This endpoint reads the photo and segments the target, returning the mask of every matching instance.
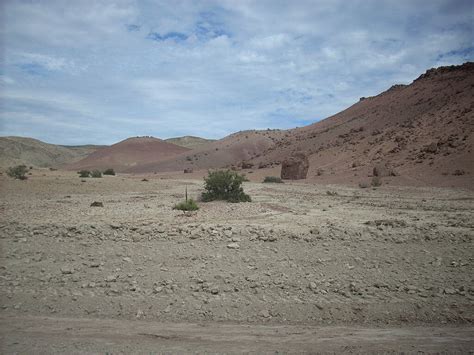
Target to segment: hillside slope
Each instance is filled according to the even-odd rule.
[[[101,146],[92,145],[76,146],[72,147],[49,144],[36,139],[31,138],[10,136],[8,137],[0,137],[0,167],[4,168],[7,167],[22,164],[29,166],[42,167],[58,167],[64,164],[74,162],[84,158],[93,152],[101,148]]]
[[[124,171],[134,166],[151,163],[155,163],[167,159],[171,158],[181,153],[189,150],[189,149],[175,145],[153,137],[132,137],[94,152],[85,158],[73,164],[66,165],[66,169],[72,170],[89,169],[101,169],[112,168],[119,172]]]

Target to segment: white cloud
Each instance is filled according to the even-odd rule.
[[[2,124],[2,134],[9,134],[24,129],[24,134],[56,141],[78,143],[76,124],[83,128],[84,143],[111,143],[128,136],[143,134],[162,136],[193,134],[217,138],[237,130],[256,128],[296,126],[299,122],[320,119],[342,110],[361,96],[374,95],[398,82],[409,82],[430,67],[463,62],[474,57],[472,8],[468,1],[436,0],[424,5],[410,1],[365,1],[349,2],[340,0],[258,1],[211,0],[191,1],[112,0],[106,1],[81,0],[70,2],[57,0],[33,1],[5,1],[3,26],[4,58],[1,77],[2,121],[21,116],[22,125]]]

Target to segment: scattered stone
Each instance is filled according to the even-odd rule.
[[[455,289],[451,288],[445,288],[444,291],[445,294],[452,295],[456,294],[458,292]]]
[[[68,266],[61,268],[61,273],[65,275],[68,274],[73,274],[74,270],[72,267],[66,267]]]
[[[227,245],[227,248],[232,249],[239,249],[240,247],[240,245],[239,244],[234,242],[235,243],[231,243]]]
[[[396,219],[381,219],[379,220],[369,221],[365,222],[366,225],[379,227],[380,226],[388,226],[393,228],[402,227],[407,227],[407,223],[405,221]]]
[[[118,278],[118,276],[116,275],[110,275],[104,280],[107,282],[116,282]]]
[[[424,150],[425,152],[434,154],[437,153],[438,149],[438,144],[435,142],[433,142],[424,147]]]

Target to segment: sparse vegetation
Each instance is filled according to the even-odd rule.
[[[199,209],[199,207],[196,202],[192,199],[189,199],[189,200],[181,202],[173,207],[174,210],[180,210],[184,212],[191,211],[195,211]]]
[[[17,165],[19,166],[11,167],[7,170],[7,175],[13,178],[21,180],[25,180],[27,179],[26,174],[28,170],[26,166],[24,165]]]
[[[86,170],[82,170],[78,172],[80,178],[86,178],[90,177],[90,173],[91,175],[90,171]]]
[[[378,187],[382,185],[382,179],[380,177],[376,176],[374,176],[371,181],[371,185],[374,187]]]
[[[230,170],[221,170],[209,172],[207,178],[205,178],[205,191],[202,195],[202,200],[205,202],[216,200],[223,200],[236,203],[239,202],[250,202],[251,200],[249,195],[245,194],[241,185],[245,181],[246,177]]]
[[[116,175],[116,174],[113,168],[108,168],[110,169],[106,169],[103,173],[103,175]]]
[[[279,177],[272,176],[268,176],[264,178],[263,183],[283,183],[283,180]]]
[[[99,170],[95,170],[91,172],[91,177],[94,178],[102,178],[102,174]]]

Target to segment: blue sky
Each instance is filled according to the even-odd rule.
[[[428,68],[474,60],[473,1],[440,0],[356,1],[323,0],[317,1],[290,0],[148,1],[64,1],[4,1],[0,12],[2,52],[0,70],[0,134],[28,136],[59,144],[110,144],[131,136],[148,135],[164,138],[185,135],[220,138],[236,131],[248,129],[287,128],[309,124],[345,109],[363,96],[375,95],[396,83],[409,83]]]

